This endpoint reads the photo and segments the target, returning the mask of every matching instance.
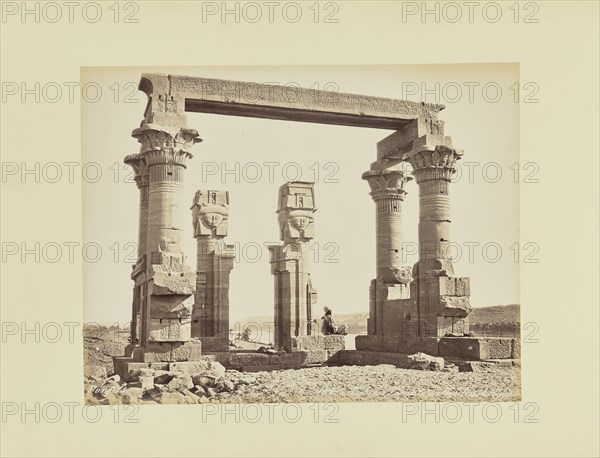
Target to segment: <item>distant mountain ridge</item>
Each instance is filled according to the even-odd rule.
[[[473,308],[468,320],[472,325],[479,324],[516,323],[520,322],[520,304],[511,304],[509,305],[499,305]],[[347,325],[350,334],[366,334],[367,330],[367,324],[368,312],[359,312],[343,314],[335,314],[334,310],[334,316],[336,321]],[[259,326],[264,332],[273,327],[273,317],[265,315],[263,316],[252,316],[246,317],[239,321],[230,323],[230,328],[236,332],[240,332],[246,325]]]

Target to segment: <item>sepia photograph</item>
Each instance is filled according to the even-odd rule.
[[[110,88],[129,91],[129,104],[88,103],[82,112],[83,153],[90,177],[83,182],[83,225],[86,253],[95,260],[84,267],[84,317],[85,393],[88,404],[163,404],[287,402],[515,401],[520,399],[520,355],[519,256],[536,263],[537,245],[519,241],[519,181],[537,181],[535,164],[519,162],[518,109],[512,96],[519,85],[517,64],[354,67],[268,67],[180,69],[146,72],[135,69],[82,68],[82,85],[91,95]],[[457,100],[447,108],[439,99],[449,96]],[[127,119],[133,128],[126,138]]]

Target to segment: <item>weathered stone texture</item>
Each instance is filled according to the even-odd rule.
[[[475,360],[500,359],[517,359],[519,353],[514,349],[518,347],[517,339],[511,338],[494,338],[472,337],[445,337],[440,339],[439,348],[441,356],[451,357]]]
[[[317,351],[320,350],[338,350],[345,349],[345,336],[341,335],[314,335],[312,336],[301,336],[292,338],[292,350],[298,350]]]

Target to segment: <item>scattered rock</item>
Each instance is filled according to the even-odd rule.
[[[172,373],[167,371],[156,371],[154,375],[154,383],[157,384],[168,384],[175,376],[176,375]]]
[[[204,387],[212,387],[215,385],[216,381],[216,377],[215,377],[211,375],[210,376],[204,375],[197,375],[192,378],[193,382],[194,385],[198,385]]]
[[[213,397],[217,395],[217,391],[213,388],[207,388],[205,387],[204,389],[207,397]]]
[[[121,377],[117,374],[115,374],[110,377],[107,378],[106,382],[113,382],[120,383],[121,381]]]
[[[466,362],[459,363],[458,370],[459,368],[459,372],[489,372],[493,370],[496,365],[494,363],[490,363],[475,361],[468,361]]]
[[[425,353],[419,352],[408,356],[408,362],[405,368],[409,369],[441,371],[444,367],[444,358],[431,356]]]
[[[188,375],[184,374],[173,378],[165,385],[168,389],[172,390],[183,391],[181,390],[192,388],[194,384],[191,377]]]
[[[154,377],[155,370],[147,368],[143,368],[143,369],[130,370],[126,377],[126,381],[131,382],[135,382],[139,380],[143,377]]]
[[[138,402],[143,396],[146,391],[141,388],[126,388],[119,393],[121,396],[123,404],[137,404]]]
[[[210,369],[214,374],[216,378],[221,378],[225,376],[226,370],[224,366],[221,363],[217,362],[210,362]]]
[[[99,402],[100,405],[112,405],[119,404],[121,400],[114,393],[110,392],[106,393],[105,393],[101,400]]]
[[[165,391],[161,391],[157,392],[153,390],[150,394],[151,399],[158,403],[165,404],[185,404],[189,403],[185,396],[181,393],[177,391],[171,392]]]
[[[101,380],[107,377],[107,371],[104,366],[96,365],[85,365],[84,370],[84,376],[91,380]]]

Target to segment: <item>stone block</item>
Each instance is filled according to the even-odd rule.
[[[393,353],[398,352],[399,344],[399,336],[382,336],[380,339],[380,344],[381,351],[386,352]]]
[[[162,370],[163,371],[168,371],[169,369],[169,363],[167,362],[150,362],[152,363],[147,363],[150,369],[152,369],[156,371]]]
[[[150,318],[155,319],[176,319],[189,317],[191,316],[194,303],[194,296],[168,295],[163,295],[161,296],[152,296],[150,303]]]
[[[169,363],[168,370],[172,372],[179,372],[190,375],[201,373],[207,371],[210,367],[210,361],[212,360],[203,355],[199,361],[184,361]]]
[[[521,343],[519,338],[514,338],[516,339],[511,339],[512,341],[512,349],[511,358],[514,359],[520,359],[521,357]]]
[[[470,278],[468,277],[459,277],[455,278],[455,287],[456,295],[459,296],[470,296]]]
[[[405,367],[409,369],[426,370],[430,370],[441,371],[445,365],[444,358],[440,357],[435,357],[422,352],[418,352],[418,353],[408,356],[409,362]]]
[[[293,366],[297,366],[302,364],[303,360],[303,352],[293,352],[291,353],[287,353],[280,355],[271,355],[269,360],[269,364],[274,365]]]
[[[201,336],[199,338],[202,343],[202,349],[204,354],[208,352],[212,353],[221,352],[229,352],[229,339],[220,337],[209,337]]]
[[[328,335],[323,336],[324,350],[341,350],[345,349],[345,335]]]
[[[329,350],[340,350],[345,348],[345,335],[314,335],[312,336],[301,336],[292,338],[292,347],[293,351],[300,351],[304,350],[308,351]]]
[[[329,364],[339,364],[340,362],[340,352],[344,350],[328,350],[327,353],[327,359],[326,363]]]
[[[241,366],[241,372],[256,372],[267,371],[284,370],[294,368],[298,368],[301,366],[278,365],[253,365],[249,366]]]
[[[302,363],[304,365],[321,364],[327,362],[328,358],[328,352],[325,350],[313,350],[311,351],[303,351],[302,354],[303,354]]]
[[[438,277],[433,277],[434,283],[431,284],[435,286],[436,290],[436,294],[444,296],[453,296],[457,295],[456,292],[456,278],[452,277],[447,277],[442,276]]]
[[[390,364],[399,367],[404,367],[408,364],[409,360],[407,355],[396,353],[376,352],[357,350],[343,350],[338,353],[340,364],[347,365],[356,365],[360,366],[371,365]]]
[[[355,338],[355,346],[356,350],[361,350],[368,351],[371,349],[373,336],[369,335],[357,335]]]
[[[291,339],[292,343],[292,351],[305,350],[309,351],[314,350],[320,350],[324,349],[324,336],[320,335],[316,335],[314,336],[304,336],[294,337]]]
[[[439,354],[438,346],[439,338],[435,337],[415,337],[404,339],[400,338],[398,345],[398,352],[404,354],[412,354],[418,352],[422,352],[434,356],[443,355]]]
[[[148,342],[182,342],[191,340],[191,318],[186,318],[182,319],[152,319],[148,320]]]
[[[464,318],[452,317],[437,316],[437,336],[442,337],[449,334],[455,334],[462,335],[465,330]]]
[[[482,355],[482,359],[512,359],[513,339],[507,338],[491,338],[487,340],[487,355]]]
[[[362,365],[366,365],[368,360],[370,359],[370,355],[374,355],[374,352],[372,352],[361,350],[344,350],[339,352],[340,363],[344,365],[356,365],[360,366]]]
[[[513,338],[494,338],[472,337],[445,337],[440,340],[439,347],[440,355],[445,356],[473,360],[502,359],[514,359],[515,349],[516,345]]]
[[[194,272],[154,272],[151,284],[151,290],[150,294],[154,295],[173,295],[190,296],[195,293],[196,280],[196,276]]]
[[[243,354],[241,353],[237,355],[237,363],[241,366],[245,366],[260,365],[265,366],[269,365],[269,362],[271,355],[260,353],[251,353]]]
[[[470,299],[468,296],[441,296],[439,299],[439,308],[436,314],[448,317],[456,317],[465,318],[469,314],[471,310]]]
[[[450,357],[475,360],[479,360],[487,357],[487,345],[482,339],[474,337],[442,337],[439,342],[439,355],[445,357]],[[484,347],[482,350],[482,342]]]
[[[193,361],[199,361],[201,358],[201,343],[198,341],[192,341],[188,342],[178,342],[172,343],[170,342],[162,344],[158,343],[152,343],[143,348],[143,361],[152,363],[159,362]]]
[[[385,300],[393,300],[410,299],[410,289],[408,284],[395,284],[393,285],[388,285],[386,289]]]

